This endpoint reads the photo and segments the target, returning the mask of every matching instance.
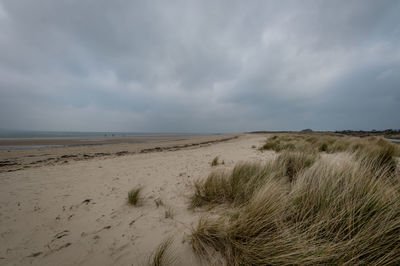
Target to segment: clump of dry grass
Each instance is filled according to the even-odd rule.
[[[261,150],[273,150],[277,152],[279,152],[283,150],[295,150],[296,146],[294,144],[300,140],[294,136],[284,135],[279,136],[275,135],[269,138],[268,138],[264,145],[261,148]]]
[[[139,202],[140,198],[140,193],[142,189],[142,187],[137,187],[128,192],[128,203],[132,205],[137,206]]]
[[[282,152],[278,157],[275,163],[276,164],[275,168],[280,169],[280,175],[283,177],[288,177],[290,182],[295,178],[298,173],[314,164],[318,157],[317,155],[312,153],[296,152]]]
[[[171,246],[173,243],[173,239],[171,238],[167,238],[169,239],[164,240],[156,249],[149,258],[148,261],[147,265],[152,266],[162,266],[173,265],[175,264],[177,260],[175,256],[171,250]]]
[[[168,207],[165,211],[164,215],[166,219],[170,218],[172,219],[174,215],[174,212],[172,208],[170,207]]]
[[[400,245],[400,185],[398,173],[392,169],[391,161],[395,152],[388,148],[376,151],[374,146],[370,152],[364,148],[355,153],[346,155],[350,158],[340,165],[322,160],[316,161],[315,154],[283,154],[273,162],[267,165],[241,164],[230,173],[210,175],[204,183],[198,183],[193,199],[200,199],[204,202],[223,202],[227,199],[231,200],[244,193],[246,199],[228,209],[217,218],[201,218],[191,237],[192,248],[201,256],[207,258],[216,251],[224,257],[228,265],[315,264],[372,264],[376,265],[387,264],[395,265],[400,263],[399,251]],[[284,175],[292,176],[291,183],[284,180]],[[211,198],[204,197],[210,192]],[[232,181],[239,186],[232,186]]]
[[[192,208],[196,207],[201,206],[208,203],[212,204],[217,203],[222,203],[226,201],[233,196],[231,190],[230,192],[230,187],[228,183],[228,178],[226,177],[224,172],[212,172],[205,181],[196,181],[194,185],[195,192],[191,199],[191,204],[190,204]]]
[[[229,173],[221,171],[212,172],[205,181],[197,181],[194,186],[195,192],[191,199],[191,208],[207,205],[226,203],[232,203],[235,205],[240,205],[246,203],[259,188],[265,183],[267,179],[275,178],[292,181],[299,172],[306,168],[311,166],[315,161],[318,155],[312,154],[308,154],[297,152],[285,152],[278,157],[275,161],[263,165],[259,163],[240,163],[235,166],[233,170]]]
[[[212,166],[217,166],[219,163],[219,157],[217,156],[212,160],[211,165]]]
[[[158,198],[153,201],[155,202],[157,209],[159,206],[163,206],[164,204],[162,200],[163,199]]]
[[[385,135],[386,138],[393,139],[400,139],[400,134],[392,134],[388,135]]]
[[[378,167],[388,167],[392,173],[395,171],[397,163],[394,157],[399,155],[398,146],[390,143],[383,139],[379,139],[375,145],[367,146],[362,149],[356,151],[356,156],[361,159],[364,163],[368,164],[372,163]]]

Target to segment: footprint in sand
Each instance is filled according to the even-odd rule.
[[[54,236],[52,241],[50,242],[53,242],[64,237],[69,235],[69,230],[65,230],[63,231],[58,233]]]
[[[107,230],[111,228],[113,226],[109,225],[107,226],[106,226],[102,228],[95,231],[89,232],[83,232],[81,233],[81,237],[86,237],[86,236],[95,234],[95,235],[103,231],[103,230]]]

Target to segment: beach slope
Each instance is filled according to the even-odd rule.
[[[189,198],[193,190],[193,181],[204,178],[214,169],[231,169],[238,161],[249,160],[265,160],[274,156],[272,152],[259,152],[254,146],[259,147],[265,139],[265,135],[243,135],[224,141],[210,142],[202,140],[187,140],[183,143],[141,144],[140,148],[131,148],[127,145],[120,149],[130,151],[117,156],[117,146],[109,146],[112,150],[109,156],[94,156],[86,160],[74,160],[73,155],[103,153],[107,147],[91,152],[82,147],[71,149],[55,149],[58,155],[51,154],[46,156],[54,157],[66,155],[61,162],[42,163],[22,170],[10,168],[11,172],[5,171],[0,173],[0,265],[72,265],[143,265],[156,247],[164,240],[170,237],[174,240],[171,248],[178,259],[177,265],[200,265],[193,252],[187,238],[200,215],[188,209]],[[136,187],[141,187],[141,197],[136,207],[127,203],[128,191]],[[217,155],[223,164],[212,167],[211,162]]]

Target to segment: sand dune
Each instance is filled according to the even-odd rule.
[[[174,237],[173,249],[179,259],[179,265],[200,265],[186,238],[192,227],[204,212],[194,212],[188,209],[188,197],[192,192],[193,180],[206,177],[214,168],[232,168],[236,162],[244,160],[263,160],[273,157],[273,152],[260,152],[251,145],[259,146],[266,137],[262,135],[241,135],[240,137],[226,141],[164,150],[160,152],[132,153],[121,156],[102,156],[80,161],[70,160],[65,164],[43,165],[23,170],[0,173],[0,265],[23,265],[27,264],[40,265],[141,265],[160,242],[170,236]],[[127,194],[130,189],[139,185],[143,187],[143,199],[137,207],[129,206],[127,202]],[[226,163],[212,168],[210,163],[216,155]],[[165,212],[168,208],[173,214],[173,218],[165,218]],[[156,207],[155,199],[161,199],[164,205]]]

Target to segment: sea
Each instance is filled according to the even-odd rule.
[[[107,131],[98,132],[92,131],[94,132],[66,131],[36,131],[4,130],[0,130],[0,139],[37,139],[70,138],[80,138],[103,137],[128,137],[141,136],[174,135],[208,135],[213,133],[166,133],[134,132],[105,132]]]
[[[32,149],[53,148],[82,145],[111,145],[125,143],[123,137],[156,137],[150,142],[156,142],[165,140],[166,138],[172,140],[187,139],[195,137],[200,135],[204,136],[215,135],[221,135],[217,133],[159,133],[149,132],[151,133],[143,132],[99,132],[59,131],[33,131],[11,130],[0,130],[0,150]],[[38,143],[34,145],[28,145],[20,144],[11,146],[7,143],[10,139],[12,141],[19,140],[23,141],[28,140],[54,140],[55,143],[50,145],[37,145]],[[75,139],[80,141],[85,140],[86,144],[58,145],[57,140],[61,140],[63,139]],[[116,138],[121,138],[121,143],[104,143],[106,140]],[[138,142],[143,141],[138,138]],[[158,140],[157,136],[161,136]],[[103,143],[99,142],[103,140]],[[90,144],[88,144],[89,140]]]

